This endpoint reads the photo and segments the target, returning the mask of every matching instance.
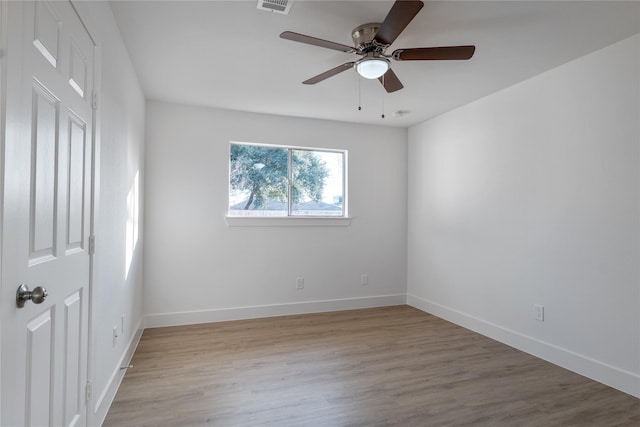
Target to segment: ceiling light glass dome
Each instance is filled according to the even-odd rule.
[[[356,69],[359,74],[363,77],[369,79],[376,79],[383,75],[388,71],[389,67],[389,61],[384,58],[364,58],[356,63]]]

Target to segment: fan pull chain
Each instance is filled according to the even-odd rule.
[[[358,111],[360,111],[362,110],[361,103],[361,79],[356,73],[356,77],[358,82]]]
[[[383,93],[382,100],[382,111],[381,118],[384,119],[385,117],[385,109],[384,102],[385,96]],[[385,86],[385,75],[383,75],[382,78],[382,83],[383,89]]]

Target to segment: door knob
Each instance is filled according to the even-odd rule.
[[[33,291],[30,291],[27,285],[21,284],[18,288],[16,295],[16,304],[18,308],[24,307],[25,302],[29,300],[36,304],[40,304],[45,300],[48,295],[48,293],[46,289],[40,286],[36,287]]]

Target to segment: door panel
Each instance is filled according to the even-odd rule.
[[[83,405],[81,399],[83,398],[82,391],[82,366],[83,362],[82,357],[83,353],[82,348],[82,324],[83,320],[82,315],[82,289],[73,294],[64,301],[64,307],[65,311],[64,316],[64,352],[63,359],[65,362],[63,377],[64,409],[63,418],[65,426],[73,425],[82,415]]]
[[[86,172],[85,168],[86,162],[86,124],[78,117],[74,114],[70,112],[68,125],[69,133],[68,149],[67,200],[67,229],[66,250],[68,255],[70,251],[80,250],[83,249],[84,235],[84,212],[85,208],[84,197],[84,179]]]
[[[59,102],[51,92],[37,82],[34,81],[32,113],[31,182],[30,196],[31,200],[30,229],[30,240],[31,245],[30,263],[36,263],[55,257],[55,245],[57,226],[56,220],[57,192],[56,184],[58,180],[57,166]]]
[[[51,418],[51,411],[54,403],[51,387],[54,344],[53,309],[49,308],[26,324],[27,338],[27,348],[25,362],[27,369],[25,373],[26,385],[25,425],[34,426],[48,426]]]
[[[57,60],[59,48],[61,31],[61,20],[50,2],[45,1],[41,1],[35,4],[35,18],[33,43],[36,48],[53,67],[57,67]]]
[[[74,89],[80,97],[84,97],[86,86],[88,60],[83,54],[82,49],[72,40],[70,47],[71,48],[70,55],[70,66],[69,68],[70,72],[69,83]]]
[[[87,382],[89,267],[88,239],[90,218],[91,162],[93,114],[92,101],[95,45],[69,1],[8,2],[8,43],[7,78],[3,217],[2,302],[2,407],[0,426],[82,426],[86,424],[87,407],[85,389]],[[16,307],[15,292],[21,282],[33,289],[38,286],[46,287],[48,295],[40,305],[28,300],[22,309]]]

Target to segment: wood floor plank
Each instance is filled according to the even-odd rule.
[[[225,426],[601,426],[640,426],[640,400],[408,306],[390,307],[238,321],[145,330],[132,362],[134,367],[127,372],[103,426]]]

